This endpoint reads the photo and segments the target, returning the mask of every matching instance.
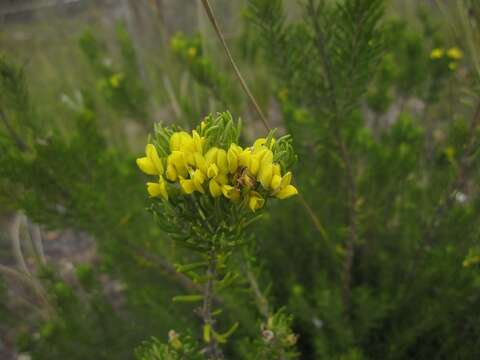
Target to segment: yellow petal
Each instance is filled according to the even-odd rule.
[[[162,175],[164,171],[164,168],[162,162],[154,145],[152,144],[147,144],[146,147],[146,151],[145,151],[147,156],[154,164],[158,171],[158,174]]]
[[[207,173],[207,167],[205,158],[199,153],[195,153],[194,156],[195,162],[195,166],[204,173]]]
[[[260,165],[260,156],[257,156],[260,154],[254,154],[256,155],[252,155],[248,167],[249,172],[253,175],[256,175],[259,169]]]
[[[440,48],[436,48],[431,51],[430,58],[434,60],[437,60],[442,58],[444,54],[444,50]]]
[[[160,184],[161,188],[161,193],[160,195],[163,199],[168,201],[168,192],[166,186],[166,184],[163,180]]]
[[[216,163],[218,148],[214,147],[213,147],[209,149],[205,155],[205,158],[208,166],[211,164]]]
[[[162,192],[161,185],[158,183],[147,182],[147,190],[150,196],[153,197],[158,197],[160,196]]]
[[[173,165],[174,164],[169,163],[167,166],[166,175],[167,179],[171,181],[176,181],[178,177],[177,171]]]
[[[186,152],[195,152],[195,145],[193,140],[191,136],[187,132],[183,131],[178,134],[180,134],[181,144],[180,150]]]
[[[282,178],[281,184],[280,186],[282,189],[287,186],[290,185],[292,177],[292,173],[291,172],[287,172]]]
[[[202,193],[204,193],[205,192],[202,186],[205,180],[205,176],[204,175],[200,170],[196,170],[192,178],[194,185],[196,190]]]
[[[232,144],[229,149],[227,153],[228,166],[230,174],[231,173],[235,173],[238,167],[238,153],[233,146],[235,144]]]
[[[217,197],[221,195],[222,195],[222,189],[220,185],[213,179],[209,181],[209,188],[210,192],[213,197]]]
[[[454,60],[459,60],[463,58],[463,52],[457,47],[453,47],[448,50],[447,55],[450,58]]]
[[[158,169],[157,168],[153,162],[147,157],[141,157],[143,158],[138,158],[136,161],[137,166],[141,169],[140,170],[149,175],[159,175]]]
[[[279,164],[273,164],[273,174],[276,175],[281,176],[281,169]]]
[[[185,194],[192,194],[195,190],[195,186],[193,180],[180,178],[180,184],[181,188]]]
[[[222,185],[224,185],[228,184],[228,178],[226,174],[218,174],[215,178],[214,177],[215,181]]]
[[[277,190],[280,187],[282,179],[280,175],[274,174],[272,177],[271,183],[270,186],[273,190]]]
[[[216,164],[212,164],[208,167],[207,172],[207,176],[210,178],[216,177],[217,176],[219,172],[218,168]]]
[[[267,141],[267,139],[265,138],[260,138],[256,140],[253,145],[254,152],[258,151],[259,150],[264,146]]]
[[[272,163],[273,161],[273,152],[271,150],[267,149],[263,152],[263,156],[261,158],[261,163],[264,164]]]
[[[265,200],[256,192],[251,191],[249,201],[249,206],[252,211],[254,212],[264,206]]]
[[[262,185],[264,189],[269,189],[270,187],[273,175],[273,164],[269,163],[267,164],[263,164],[259,170],[258,179]]]
[[[203,141],[204,139],[200,137],[200,136],[197,131],[193,130],[192,133],[192,137],[195,150],[195,152],[202,154]]]
[[[248,149],[244,149],[238,156],[238,161],[240,166],[244,167],[248,167],[250,163],[251,155],[251,151]]]
[[[298,190],[292,185],[287,185],[287,186],[281,189],[275,196],[279,199],[285,199],[295,195],[298,194]]]
[[[188,171],[187,171],[184,153],[181,151],[174,151],[169,155],[168,160],[168,162],[174,165],[177,172],[179,176],[185,177],[188,175]]]
[[[222,192],[225,197],[233,201],[238,201],[240,198],[240,191],[232,186],[230,185],[223,185],[222,188]]]
[[[217,165],[220,173],[228,173],[229,169],[228,165],[227,154],[225,150],[221,149],[219,149],[217,153]]]
[[[170,149],[172,151],[176,151],[180,150],[181,146],[181,137],[179,132],[176,132],[171,135],[169,143]]]

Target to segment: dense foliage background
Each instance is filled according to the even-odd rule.
[[[480,114],[480,7],[476,1],[310,0],[297,1],[257,0],[228,2],[211,1],[228,44],[260,107],[279,134],[292,133],[298,158],[294,171],[302,197],[269,205],[242,251],[242,260],[231,263],[237,285],[216,299],[224,308],[219,322],[240,324],[223,349],[227,359],[281,359],[287,356],[308,359],[474,359],[480,357],[480,272],[478,157]],[[184,346],[201,338],[199,320],[189,304],[172,303],[174,295],[195,293],[200,285],[175,269],[175,265],[194,258],[162,232],[149,211],[144,177],[134,165],[155,123],[160,121],[194,128],[208,113],[227,110],[244,121],[243,138],[248,141],[267,133],[232,69],[199,1],[117,1],[81,1],[68,5],[16,13],[6,6],[0,36],[0,209],[2,213],[0,245],[0,358],[46,359],[163,359],[154,350],[167,342],[170,329],[189,337]],[[295,350],[275,350],[264,329],[271,325],[278,338],[293,331],[299,338],[287,337]],[[275,324],[265,325],[271,315]]]

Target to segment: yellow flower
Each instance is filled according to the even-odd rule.
[[[119,73],[112,75],[109,80],[110,84],[113,88],[117,88],[119,87],[121,82],[123,79],[123,74]]]
[[[194,47],[190,47],[189,49],[188,47],[187,54],[188,58],[191,60],[195,58],[197,54],[197,49]]]
[[[443,57],[445,52],[444,49],[438,48],[436,48],[432,50],[430,54],[430,58],[433,60],[437,60],[442,58]]]
[[[263,165],[262,165],[259,171],[258,178],[258,179],[263,187],[263,188],[268,190],[270,188],[272,180],[273,174],[273,164],[271,163],[267,163]]]
[[[271,183],[270,185],[271,189],[276,190],[280,187],[282,179],[283,178],[279,175],[275,174],[272,177]]]
[[[254,142],[253,146],[253,150],[254,152],[260,150],[267,141],[267,139],[265,138],[259,138]]]
[[[217,153],[217,165],[220,173],[228,173],[228,169],[229,169],[228,165],[227,154],[225,150],[221,149],[219,149]]]
[[[225,197],[235,202],[239,200],[240,198],[240,191],[234,187],[230,185],[223,185],[222,188],[222,192]]]
[[[461,60],[463,57],[463,52],[457,47],[452,47],[447,51],[447,55],[450,59],[455,60]]]
[[[249,204],[250,209],[254,212],[264,206],[265,201],[258,192],[252,191],[251,191],[249,195],[248,206]]]
[[[195,190],[195,185],[193,180],[189,179],[185,179],[181,177],[180,178],[180,186],[182,190],[185,194],[192,194]]]
[[[166,178],[171,181],[176,181],[178,177],[178,174],[173,164],[169,163],[167,164],[166,177]]]
[[[248,167],[250,163],[251,155],[251,150],[249,149],[244,149],[238,156],[238,165],[244,167]]]
[[[202,154],[203,152],[203,148],[204,138],[201,137],[196,130],[193,130],[192,132],[192,136],[194,151],[199,153]]]
[[[207,172],[207,176],[210,178],[216,177],[219,173],[219,172],[218,168],[216,164],[212,164],[208,166]]]
[[[147,183],[147,190],[150,196],[153,197],[160,197],[164,199],[164,200],[168,200],[168,193],[166,188],[166,184],[163,178],[163,177],[160,176],[159,181],[158,183],[154,183],[150,182]]]
[[[215,170],[211,170],[211,165],[216,165],[216,170],[220,173],[228,173],[228,167],[227,154],[225,150],[215,147],[211,147],[213,148],[209,149],[205,156],[207,167],[207,173]],[[211,177],[209,173],[209,177]],[[215,176],[217,175],[212,175]]]
[[[199,153],[195,153],[194,156],[194,165],[204,173],[207,173],[207,164],[205,158]]]
[[[155,175],[159,174],[157,169],[151,160],[146,157],[141,157],[143,158],[138,158],[136,161],[137,166],[145,173],[149,175]]]
[[[263,148],[267,148],[266,144],[267,142],[267,138],[260,138],[256,140],[253,145],[253,151],[254,153],[261,150]],[[269,145],[268,149],[272,149],[272,148],[275,143],[275,139],[272,138],[270,142],[270,147]]]
[[[188,173],[186,166],[184,154],[182,151],[171,151],[173,152],[169,155],[167,160],[168,164],[169,164],[173,165],[176,171],[179,176],[185,177],[189,174]]]
[[[205,175],[199,170],[195,170],[192,177],[192,180],[194,184],[195,189],[200,192],[202,193],[206,193],[205,192],[202,186],[205,180]]]
[[[451,71],[455,71],[458,67],[458,64],[455,62],[450,62],[448,66]]]
[[[290,184],[292,176],[291,172],[287,172],[282,178],[280,184],[276,190],[274,191],[273,195],[279,199],[285,199],[295,195],[298,194],[298,190],[292,185]]]
[[[136,161],[138,167],[145,173],[149,175],[162,175],[164,171],[163,165],[161,160],[155,147],[153,144],[147,144],[145,151],[147,157],[138,158]]]
[[[218,174],[218,175],[214,177],[214,180],[218,182],[219,184],[224,185],[228,184],[228,178],[226,174]]]
[[[209,149],[205,155],[206,163],[207,161],[207,166],[216,162],[217,154],[217,153],[219,149],[217,147],[213,147]]]
[[[280,190],[276,195],[277,198],[282,200],[298,194],[298,190],[292,185],[288,184],[290,185],[288,185]]]
[[[194,153],[198,147],[198,139],[196,142],[186,131],[177,132],[173,133],[170,139],[169,145],[172,152],[177,151],[187,152]]]
[[[265,147],[261,146],[263,147],[261,148],[256,151],[254,151],[250,158],[250,162],[247,167],[248,167],[249,172],[253,175],[257,175],[258,171],[259,171],[262,164],[268,164],[272,162],[273,158],[273,154],[270,150]]]
[[[238,167],[239,163],[239,157],[240,153],[244,150],[239,146],[237,145],[232,143],[227,153],[227,157],[229,172],[233,174],[234,173],[235,173]]]
[[[183,345],[179,338],[178,334],[173,330],[170,330],[168,334],[169,339],[169,343],[175,350],[179,350],[181,349]]]
[[[214,179],[211,179],[209,183],[209,188],[210,192],[213,197],[218,197],[222,195],[222,189],[219,183]]]

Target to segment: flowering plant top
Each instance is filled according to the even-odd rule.
[[[291,183],[292,175],[288,168],[295,158],[288,136],[275,140],[272,133],[268,137],[257,139],[252,146],[244,148],[238,144],[240,129],[239,124],[235,125],[229,113],[222,113],[215,116],[207,116],[199,126],[190,133],[182,130],[160,126],[155,128],[156,137],[146,147],[145,156],[137,159],[137,165],[145,173],[156,177],[154,181],[147,183],[147,190],[151,197],[157,197],[167,202],[176,197],[185,197],[196,193],[213,198],[221,198],[249,209],[254,212],[263,207],[268,198],[286,199],[297,194],[297,189]]]

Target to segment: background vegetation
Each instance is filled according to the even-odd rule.
[[[270,205],[254,229],[252,238],[242,250],[242,260],[229,265],[238,276],[235,286],[216,300],[224,306],[220,324],[240,323],[223,349],[227,359],[477,359],[480,355],[480,274],[478,154],[480,116],[479,81],[480,70],[479,37],[480,6],[474,1],[430,2],[366,0],[324,1],[251,0],[230,2],[214,1],[212,5],[234,58],[271,126],[293,135],[298,161],[293,171],[302,197]],[[193,128],[209,113],[227,110],[244,121],[243,141],[268,134],[249,98],[244,94],[200,2],[155,1],[83,2],[71,7],[38,11],[28,19],[5,18],[0,33],[0,194],[3,233],[0,238],[0,357],[8,359],[20,355],[38,359],[176,359],[174,353],[159,355],[180,333],[184,348],[201,343],[200,320],[189,304],[173,304],[173,296],[195,293],[200,285],[175,269],[174,264],[195,259],[163,233],[147,209],[145,179],[134,165],[155,123],[161,121]]]

